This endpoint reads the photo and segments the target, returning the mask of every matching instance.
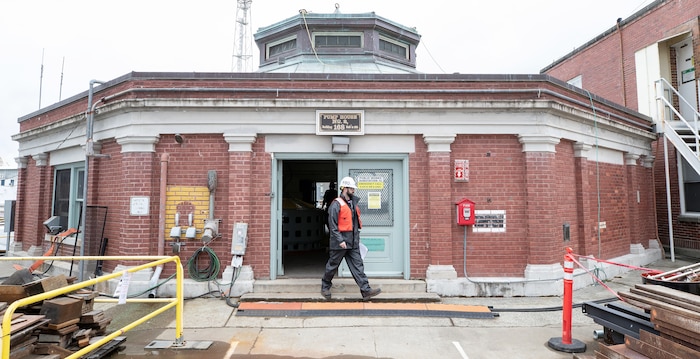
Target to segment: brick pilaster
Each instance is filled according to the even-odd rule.
[[[643,242],[642,239],[641,229],[638,221],[640,220],[639,213],[639,205],[641,201],[640,194],[638,192],[640,189],[639,183],[638,162],[640,155],[627,153],[629,154],[625,154],[625,158],[627,181],[628,206],[629,232],[630,244],[639,244]]]
[[[440,136],[431,136],[425,135],[424,140],[428,147],[429,194],[430,240],[430,265],[452,265],[453,240],[451,234],[454,206],[451,196],[451,180],[450,147],[456,136],[452,135]]]
[[[16,242],[20,243],[24,242],[24,238],[28,235],[23,224],[28,220],[29,208],[29,202],[27,199],[28,179],[27,175],[28,171],[27,165],[29,160],[27,157],[19,157],[15,159],[18,166],[17,192],[15,212],[15,224],[14,228],[15,232],[14,237]]]
[[[586,255],[598,255],[596,229],[589,224],[597,221],[596,210],[592,206],[596,205],[591,200],[590,193],[594,192],[591,186],[589,175],[589,170],[590,164],[587,158],[588,152],[593,146],[581,142],[574,144],[574,151],[576,175],[576,182],[577,216],[578,228],[572,229],[577,231],[579,239],[579,243],[571,244],[579,248],[575,248],[575,252]]]
[[[519,139],[525,153],[525,178],[528,208],[527,221],[527,238],[523,241],[529,245],[528,264],[539,265],[561,262],[561,246],[560,223],[556,221],[557,215],[557,198],[554,183],[557,177],[555,162],[555,147],[559,142],[559,138],[545,135],[521,135]]]

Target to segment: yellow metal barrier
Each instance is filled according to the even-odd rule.
[[[129,272],[131,273],[170,262],[176,262],[176,298],[138,299],[127,299],[126,302],[163,302],[168,304],[112,333],[67,357],[68,358],[78,358],[86,354],[139,325],[173,307],[176,307],[176,336],[173,346],[184,346],[183,333],[183,269],[179,256],[54,256],[50,257],[0,257],[4,261],[47,260],[145,260],[153,262],[133,267],[128,269],[70,285],[47,292],[18,300],[9,305],[5,312],[2,322],[2,359],[9,359],[10,355],[11,324],[12,316],[17,309],[43,300],[48,299],[105,281],[118,278]],[[114,299],[104,299],[96,298],[95,302],[114,302]]]

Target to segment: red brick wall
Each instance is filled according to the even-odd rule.
[[[587,48],[544,72],[565,81],[582,74],[583,88],[595,94],[624,105],[633,109],[638,109],[635,58],[635,52],[661,40],[688,30],[694,33],[696,53],[699,44],[697,40],[697,18],[700,14],[700,2],[696,1],[672,0],[666,2],[642,17],[634,20],[622,27],[624,70],[624,89],[626,93],[623,96],[623,83],[620,44],[620,33],[615,31],[595,44]],[[612,20],[611,27],[617,26]]]
[[[468,159],[470,168],[469,182],[452,182],[452,214],[451,223],[454,248],[452,259],[455,268],[461,277],[464,272],[464,228],[455,224],[454,203],[463,198],[467,198],[475,202],[475,210],[506,210],[507,231],[503,233],[474,233],[470,227],[467,234],[467,275],[472,276],[521,276],[528,261],[528,244],[526,239],[527,225],[527,199],[525,194],[524,157],[522,151],[522,146],[515,135],[458,135],[452,146],[452,163],[457,159]]]
[[[92,167],[100,174],[95,204],[109,206],[105,237],[110,238],[107,255],[157,255],[157,240],[158,236],[161,158],[162,153],[169,153],[167,186],[207,186],[209,170],[217,170],[214,216],[222,220],[219,227],[220,236],[208,245],[218,256],[222,269],[231,262],[230,246],[233,227],[236,222],[245,222],[249,224],[248,245],[244,263],[252,266],[257,278],[269,277],[270,224],[270,182],[271,174],[270,157],[264,153],[264,139],[259,139],[254,145],[254,152],[228,152],[228,144],[221,135],[187,135],[183,145],[174,142],[174,135],[164,134],[156,145],[156,153],[120,153],[121,147],[114,141],[107,141],[103,144],[102,153],[111,154],[111,159],[101,159],[98,165]],[[150,216],[129,216],[129,199],[131,195],[151,196]],[[198,241],[189,241],[182,249],[180,255],[184,266],[202,244]],[[171,254],[170,240],[166,238],[165,254]],[[105,271],[113,269],[114,264],[105,264]],[[174,269],[165,267],[164,274],[171,274]],[[200,258],[203,262],[202,267],[208,263],[202,253]],[[195,223],[200,230],[203,224]]]
[[[410,154],[408,159],[410,184],[410,207],[409,240],[411,262],[410,269],[410,278],[424,278],[427,269],[430,264],[430,239],[429,187],[430,183],[429,179],[428,164],[427,147],[421,135],[415,135],[415,152]]]
[[[250,216],[248,236],[249,240],[244,263],[251,265],[257,278],[269,278],[270,260],[270,243],[271,233],[270,229],[271,213],[271,195],[270,197],[272,175],[271,170],[271,158],[269,154],[264,151],[265,147],[265,137],[258,137],[257,141],[253,145],[253,152],[251,160],[251,169],[248,177],[251,184],[249,196],[250,200]]]
[[[53,174],[52,169],[49,165],[37,166],[34,158],[29,158],[26,169],[19,171],[19,181],[27,181],[19,188],[17,201],[16,236],[17,241],[22,241],[22,250],[27,250],[32,246],[43,246],[43,240],[47,232],[42,222],[51,216],[53,200],[52,194],[53,180]],[[49,160],[47,157],[47,164]]]
[[[429,181],[429,186],[428,190],[429,198],[430,234],[429,238],[430,242],[430,264],[439,265],[452,264],[453,241],[450,237],[450,225],[454,223],[453,215],[454,213],[453,202],[450,195],[452,167],[450,163],[450,152],[427,152],[428,166],[427,170]]]
[[[600,231],[600,239],[594,230],[594,237],[590,239],[594,244],[586,248],[593,248],[594,252],[588,253],[598,257],[598,244],[603,257],[608,258],[628,254],[630,242],[628,226],[629,222],[627,195],[627,182],[625,166],[605,163],[592,164],[589,168],[589,182],[593,183],[590,200],[594,207],[590,224],[595,228],[599,217],[601,222],[606,222],[606,228]]]
[[[579,232],[575,230],[581,223],[585,223],[585,218],[579,216],[578,209],[578,196],[579,190],[576,175],[578,170],[574,156],[574,144],[572,141],[562,140],[556,147],[555,165],[556,201],[552,204],[557,207],[558,219],[552,224],[555,228],[551,246],[553,250],[550,254],[554,262],[562,261],[566,247],[571,247],[576,251],[580,240],[580,236]],[[569,223],[570,241],[564,241],[563,234],[563,228],[565,223]]]
[[[93,161],[91,167],[89,190],[91,193],[90,204],[108,207],[104,233],[104,237],[109,239],[105,254],[112,256],[123,255],[122,246],[126,245],[121,233],[121,227],[129,224],[129,211],[121,190],[124,177],[122,167],[123,157],[121,151],[121,146],[117,144],[115,140],[102,141],[101,153],[111,157]],[[104,271],[109,272],[113,270],[116,265],[115,261],[107,261],[103,263]],[[153,200],[151,200],[150,214],[157,210],[157,200],[154,208]]]
[[[25,226],[29,209],[28,194],[29,178],[27,177],[28,169],[19,167],[18,170],[17,191],[15,213],[15,240],[19,242],[23,242],[26,235]]]

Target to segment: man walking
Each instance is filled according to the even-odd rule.
[[[329,257],[322,280],[321,294],[327,299],[331,299],[332,278],[344,257],[353,277],[360,289],[364,301],[381,293],[381,289],[372,289],[364,272],[364,266],[360,251],[360,238],[359,234],[361,229],[360,210],[357,204],[359,200],[354,194],[357,187],[353,178],[349,177],[344,177],[339,184],[341,193],[330,205],[328,211],[328,223],[330,234],[330,244]]]

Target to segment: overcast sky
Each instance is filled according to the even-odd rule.
[[[91,79],[107,81],[132,71],[189,72],[229,72],[232,68],[237,0],[202,0],[198,1],[160,0],[83,1],[69,0],[2,0],[0,7],[0,156],[14,167],[18,146],[10,137],[19,132],[18,118],[86,90]],[[378,15],[409,27],[415,27],[422,37],[417,52],[418,70],[425,73],[494,73],[507,74],[534,73],[615,25],[618,18],[627,18],[654,0],[428,0],[253,0],[251,15],[252,32],[298,14],[301,8],[314,13],[333,13],[337,2],[342,13],[374,12]],[[257,55],[253,61],[257,70]]]

